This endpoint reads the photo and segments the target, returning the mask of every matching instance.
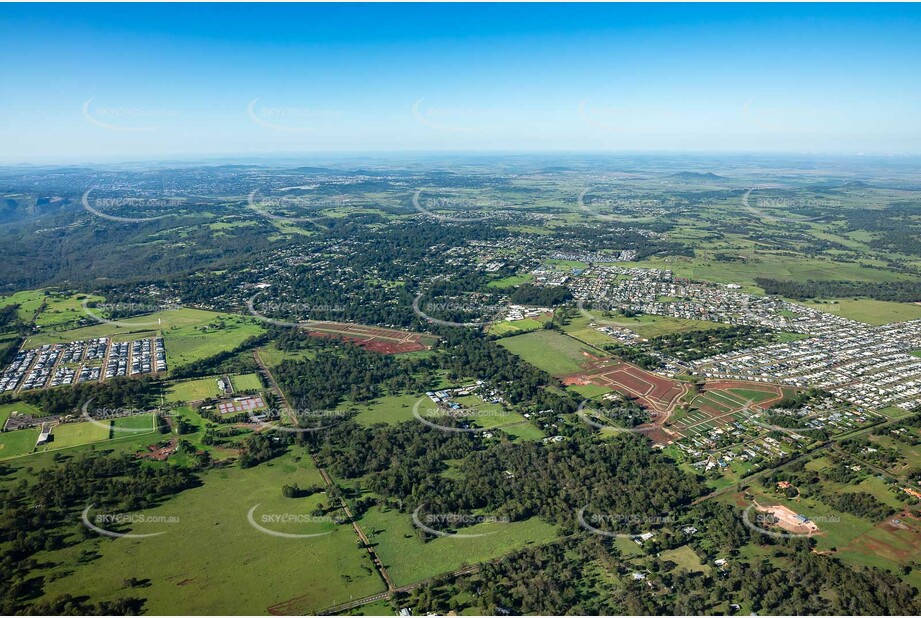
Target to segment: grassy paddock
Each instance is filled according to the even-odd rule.
[[[511,352],[537,367],[555,375],[560,375],[578,372],[583,364],[591,359],[585,354],[599,355],[598,351],[582,344],[572,338],[553,331],[542,330],[501,340],[500,344]]]
[[[173,523],[135,523],[133,533],[165,531],[159,536],[136,539],[100,539],[36,557],[60,565],[47,573],[46,598],[77,590],[94,600],[133,596],[147,597],[146,612],[155,615],[176,615],[178,607],[188,614],[267,614],[270,607],[292,601],[281,613],[310,614],[337,603],[383,591],[383,586],[350,526],[319,522],[277,523],[264,518],[288,514],[309,514],[320,502],[326,502],[325,492],[297,500],[282,497],[281,488],[283,484],[322,485],[322,478],[302,450],[297,459],[291,454],[251,469],[227,468],[205,472],[202,486],[181,493],[158,507],[141,512],[150,517],[173,518]],[[254,520],[267,529],[291,534],[331,533],[315,538],[283,538],[260,532],[248,523],[247,513],[255,505]],[[149,585],[141,589],[126,589],[122,582],[128,578],[149,579]],[[100,555],[89,564],[78,562],[80,552],[91,547]]]
[[[868,299],[834,299],[820,302],[814,301],[805,301],[800,304],[851,319],[873,325],[880,325],[895,322],[921,319],[921,305],[910,303],[891,302]]]
[[[462,538],[440,537],[424,543],[419,537],[409,514],[373,507],[361,517],[361,524],[376,545],[376,550],[397,585],[404,585],[443,573],[454,571],[464,565],[492,559],[529,545],[546,543],[556,538],[556,528],[537,518],[511,523],[482,523],[461,530],[466,534],[487,534],[476,538]]]

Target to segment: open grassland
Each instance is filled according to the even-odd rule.
[[[46,297],[46,290],[29,290],[22,291],[0,298],[0,307],[3,307],[14,304],[20,305],[17,311],[18,318],[24,322],[31,322]]]
[[[543,330],[500,340],[501,345],[527,362],[554,375],[562,375],[578,372],[582,364],[592,359],[589,355],[599,355],[598,351],[584,345],[572,338],[553,331]]]
[[[836,300],[812,301],[805,301],[801,304],[829,313],[873,325],[880,325],[888,323],[921,319],[921,306],[913,303],[888,302],[869,299],[834,299]]]
[[[864,492],[873,496],[883,503],[897,510],[903,509],[905,505],[897,496],[897,494],[890,490],[890,486],[877,476],[869,476],[857,484],[845,485],[838,490],[842,493],[849,493]],[[900,489],[897,490],[901,493]]]
[[[629,329],[641,337],[648,339],[662,335],[695,331],[725,328],[725,325],[713,322],[698,320],[689,320],[664,316],[644,315],[633,317],[627,317],[595,311],[590,313],[595,319],[585,316],[579,316],[571,320],[570,324],[564,327],[564,331],[579,339],[594,345],[611,344],[617,344],[616,340],[588,326],[593,322],[598,326],[615,326]]]
[[[43,308],[36,318],[35,322],[38,327],[44,330],[57,328],[69,325],[75,325],[80,322],[85,321],[88,317],[82,306],[84,301],[93,302],[100,302],[104,299],[100,296],[81,294],[50,293],[45,298],[45,303]]]
[[[690,546],[684,545],[675,549],[663,551],[659,555],[662,561],[670,561],[676,564],[676,569],[691,572],[709,573],[712,570],[710,566],[702,563],[699,557]]]
[[[475,538],[461,538],[441,537],[425,542],[421,540],[409,514],[390,509],[375,507],[362,515],[360,523],[376,546],[376,550],[397,585],[404,585],[456,570],[467,564],[472,564],[500,557],[517,549],[530,545],[551,542],[556,536],[556,528],[537,518],[511,523],[482,523],[457,530],[465,534],[485,534]]]
[[[187,308],[167,310],[117,321],[113,324],[105,323],[61,332],[45,333],[27,338],[26,347],[37,347],[44,344],[64,342],[108,336],[120,341],[160,335],[164,337],[168,365],[171,369],[233,349],[248,338],[262,333],[263,329],[259,322],[253,318]]]
[[[612,392],[613,392],[613,389],[603,386],[592,384],[573,384],[567,386],[567,389],[574,391],[586,398],[589,399]]]
[[[203,475],[203,485],[185,492],[142,514],[152,517],[173,518],[172,523],[144,522],[131,528],[136,533],[165,531],[158,536],[136,539],[102,539],[94,542],[99,557],[88,564],[79,563],[79,551],[87,548],[86,543],[41,556],[59,564],[46,588],[48,598],[76,589],[96,600],[140,595],[147,598],[146,613],[163,615],[176,614],[179,607],[187,614],[265,614],[270,611],[286,614],[314,613],[331,605],[383,591],[383,584],[372,568],[366,552],[358,546],[352,527],[328,522],[307,521],[280,523],[276,516],[309,514],[318,503],[327,501],[324,493],[297,499],[283,498],[281,488],[283,484],[322,485],[322,479],[302,450],[297,458],[290,454],[251,469],[229,468],[209,471]],[[258,531],[248,522],[247,513],[255,505],[255,523],[273,531],[295,534],[331,533],[311,538],[283,538]],[[149,581],[148,587],[127,590],[122,582],[130,576]]]
[[[83,301],[103,301],[101,296],[63,292],[51,289],[22,291],[0,298],[0,307],[15,304],[20,305],[17,314],[20,320],[24,322],[30,322],[34,319],[36,326],[42,329],[53,330],[60,328],[66,325],[75,325],[78,321],[91,319],[83,310],[82,305]]]
[[[543,431],[526,420],[520,422],[502,426],[500,429],[517,439],[526,440],[540,440],[547,436]]]
[[[280,350],[277,346],[277,342],[273,342],[257,349],[259,356],[266,365],[270,367],[274,367],[281,364],[284,360],[295,360],[312,359],[315,353],[311,350],[300,350],[288,351]]]
[[[902,280],[904,276],[885,270],[848,263],[768,251],[758,251],[738,252],[743,258],[737,261],[721,262],[714,259],[705,251],[701,251],[699,256],[693,258],[679,257],[664,259],[658,258],[632,263],[622,263],[626,267],[655,268],[667,268],[672,270],[676,276],[722,283],[736,283],[743,286],[744,291],[764,293],[756,284],[755,279],[760,277],[801,281],[811,280],[837,280],[846,279],[872,282]]]
[[[411,394],[407,395],[394,395],[382,397],[356,408],[361,411],[353,418],[357,422],[366,426],[382,423],[392,425],[407,421],[415,420],[412,411],[414,406],[420,399],[420,395]]]

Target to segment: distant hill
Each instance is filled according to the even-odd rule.
[[[328,168],[314,167],[299,167],[290,169],[289,171],[293,172],[311,174],[327,174],[342,173]]]
[[[669,176],[671,178],[675,178],[691,180],[721,180],[726,178],[715,174],[711,172],[703,173],[696,172],[682,171],[683,172],[676,173]]]

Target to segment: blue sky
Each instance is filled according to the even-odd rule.
[[[0,160],[7,162],[85,161],[226,155],[399,151],[674,151],[916,154],[921,152],[921,7],[909,5],[661,5],[458,5],[5,5],[0,5]]]

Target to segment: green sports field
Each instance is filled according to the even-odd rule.
[[[155,414],[141,414],[113,419],[111,433],[111,437],[118,438],[130,433],[139,434],[145,431],[153,432],[156,428],[154,424]]]
[[[494,335],[502,336],[514,333],[527,332],[536,330],[542,328],[542,323],[534,319],[529,318],[521,320],[497,322],[489,326],[487,333]]]
[[[40,431],[37,429],[21,429],[19,430],[0,433],[0,459],[5,459],[28,454],[32,452],[36,444]]]
[[[248,390],[261,390],[263,387],[258,375],[254,373],[248,373],[250,374],[234,375],[230,376],[233,387],[236,392]]]
[[[167,383],[165,389],[165,401],[172,403],[201,401],[208,398],[220,396],[221,392],[217,384],[218,375],[212,377],[171,382]]]
[[[52,440],[37,450],[46,451],[85,445],[108,440],[110,436],[110,422],[84,422],[66,423],[56,426],[52,431]]]

